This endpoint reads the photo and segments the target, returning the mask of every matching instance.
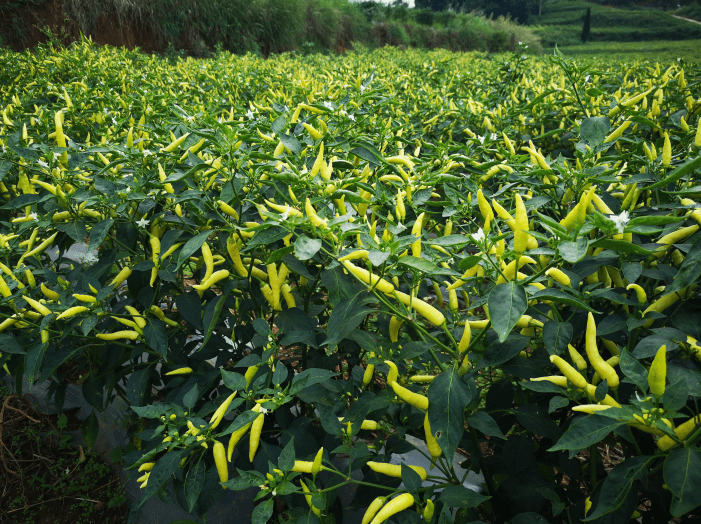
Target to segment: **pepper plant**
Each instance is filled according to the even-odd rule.
[[[554,60],[385,49],[342,56],[231,56],[170,62],[135,52],[95,46],[86,40],[70,48],[18,54],[2,50],[0,187],[1,365],[17,382],[50,380],[50,395],[61,408],[72,369],[81,369],[82,392],[94,410],[83,427],[89,443],[100,429],[96,414],[117,397],[127,406],[132,434],[124,460],[144,491],[131,516],[154,494],[165,498],[172,483],[178,504],[201,520],[225,490],[258,489],[252,522],[333,523],[347,518],[338,490],[354,484],[352,508],[365,510],[364,522],[625,522],[638,512],[646,523],[699,514],[699,336],[698,282],[701,276],[700,135],[699,65],[606,62],[574,64],[559,53]],[[416,436],[430,468],[390,459],[415,449]],[[484,474],[481,492],[464,486],[469,470]],[[515,59],[524,74],[508,73]]]

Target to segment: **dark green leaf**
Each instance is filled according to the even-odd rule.
[[[588,239],[585,237],[579,237],[576,242],[568,241],[564,241],[559,244],[559,251],[561,256],[569,263],[574,264],[580,261],[586,256],[588,247]]]
[[[648,384],[647,379],[647,371],[642,364],[640,364],[624,347],[620,351],[620,368],[624,375],[634,383],[643,392],[647,391]]]
[[[179,467],[179,463],[183,457],[191,452],[187,448],[169,452],[157,460],[150,474],[148,483],[144,490],[142,497],[137,503],[138,507],[143,507],[147,500],[159,491],[162,487],[170,482],[174,474]]]
[[[364,305],[375,299],[363,290],[351,298],[342,301],[334,307],[329,319],[327,332],[329,337],[321,345],[327,345],[331,350],[362,322],[365,317],[375,310]]]
[[[287,472],[291,471],[294,466],[295,458],[296,458],[294,446],[294,437],[292,437],[288,443],[283,449],[278,459],[278,465],[279,469],[286,473]]]
[[[206,463],[202,456],[196,463],[196,464],[189,469],[187,473],[184,485],[184,493],[188,512],[192,513],[193,510],[202,490],[205,481]]]
[[[515,415],[518,422],[527,430],[532,434],[543,436],[555,442],[562,433],[560,429],[557,425],[550,417],[543,406],[532,404],[524,404],[516,410],[512,411]]]
[[[372,164],[377,166],[381,165],[381,163],[375,154],[374,155],[371,151],[364,147],[356,147],[351,149],[350,153],[361,158],[362,159],[367,161]]]
[[[627,254],[648,255],[652,252],[636,244],[622,240],[606,239],[602,239],[590,244],[593,246]]]
[[[682,378],[680,378],[667,386],[661,400],[666,411],[674,412],[680,410],[686,405],[689,394],[689,387],[686,380]]]
[[[701,465],[701,451],[693,446],[673,450],[664,461],[663,473],[665,482],[674,495],[670,510],[672,516],[679,518],[690,512],[701,503]]]
[[[338,374],[325,369],[313,368],[309,368],[301,372],[294,376],[289,392],[290,395],[296,395],[304,389],[313,385],[325,382]]]
[[[311,239],[302,233],[295,242],[294,247],[296,257],[300,260],[309,260],[320,250],[322,243],[320,239]]]
[[[520,351],[524,350],[531,340],[527,337],[519,334],[512,334],[506,341],[502,343],[495,341],[487,348],[481,360],[477,364],[476,369],[482,369],[486,367],[490,367],[498,366],[514,358]]]
[[[204,313],[203,322],[206,332],[201,346],[204,347],[210,339],[213,333],[218,321],[225,302],[228,295],[228,293],[224,293],[208,303]]]
[[[164,323],[158,319],[150,318],[147,323],[147,324],[143,329],[144,337],[149,346],[150,347],[165,359],[167,355],[168,345],[167,337]]]
[[[489,293],[488,302],[492,327],[497,333],[500,342],[504,342],[513,328],[528,308],[528,300],[525,290],[522,285],[512,281],[505,283],[496,285]]]
[[[85,439],[88,449],[92,449],[96,441],[99,431],[99,422],[94,410],[92,411],[89,417],[83,421],[81,428],[83,437]]]
[[[582,416],[576,418],[556,444],[548,451],[570,450],[570,459],[578,453],[578,452],[592,444],[597,443],[604,439],[608,434],[623,423],[613,419],[596,414]]]
[[[473,427],[488,436],[495,436],[506,440],[506,438],[494,419],[487,413],[483,411],[476,411],[466,419],[468,426]]]
[[[201,302],[196,292],[194,290],[186,293],[182,293],[177,296],[175,301],[178,312],[182,318],[194,326],[197,330],[202,330],[202,319]]]
[[[402,481],[407,492],[414,494],[417,494],[419,489],[422,487],[422,482],[420,476],[414,470],[404,463],[401,463],[401,475]]]
[[[652,189],[660,187],[664,187],[674,182],[687,175],[692,173],[697,169],[701,168],[701,155],[693,159],[688,161],[684,164],[675,169],[675,170],[662,180],[647,187],[647,189]]]
[[[68,222],[70,223],[58,224],[56,227],[57,230],[64,232],[72,239],[76,242],[83,242],[87,233],[85,225],[83,222]]]
[[[186,242],[184,246],[181,249],[176,266],[176,270],[180,268],[185,261],[196,252],[197,252],[212,233],[212,231],[205,231],[195,236]]]
[[[644,478],[647,472],[647,464],[654,457],[637,456],[628,458],[616,466],[609,472],[604,481],[597,504],[584,520],[586,522],[616,511],[625,501],[635,481]]]
[[[473,508],[478,506],[490,498],[480,494],[463,486],[447,485],[441,492],[439,500],[448,507],[453,508]]]
[[[107,235],[114,222],[112,219],[106,219],[100,221],[92,227],[90,232],[89,243],[92,250],[100,246]]]
[[[430,426],[435,438],[446,456],[452,457],[456,450],[464,431],[464,409],[472,400],[473,394],[471,390],[458,374],[457,369],[453,368],[436,377],[431,384],[428,391],[429,405],[428,413]]]
[[[573,336],[573,325],[567,322],[561,322],[550,320],[543,325],[543,339],[546,349],[550,355],[559,355],[565,351]]]
[[[25,352],[20,346],[17,342],[15,337],[8,335],[4,334],[0,334],[0,345],[3,353],[18,354],[24,354]]]
[[[666,287],[664,293],[665,295],[679,291],[695,283],[701,276],[701,237],[696,240],[687,254],[680,268],[671,285]]]
[[[222,378],[226,387],[234,391],[241,391],[245,390],[246,386],[246,380],[244,376],[238,373],[221,369]]]
[[[540,301],[544,301],[548,300],[561,303],[570,306],[592,312],[596,314],[600,313],[573,296],[563,291],[560,290],[554,289],[545,289],[536,293],[531,295],[531,299],[537,299]]]
[[[301,151],[301,145],[298,139],[292,135],[288,135],[280,132],[279,136],[280,140],[285,147],[291,151],[294,155],[299,155]]]

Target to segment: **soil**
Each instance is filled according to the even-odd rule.
[[[0,7],[0,42],[14,50],[19,51],[49,42],[48,29],[65,46],[80,39],[80,30],[77,24],[69,19],[63,9],[63,0],[35,0],[23,3],[21,7]],[[115,20],[102,16],[88,34],[95,43],[102,45],[122,46],[131,50],[137,47],[148,53],[164,51],[158,46],[152,29],[134,20],[120,26]]]
[[[75,411],[67,411],[62,415],[48,416],[34,409],[36,402],[29,394],[23,396],[9,395],[6,389],[0,387],[0,494],[0,523],[66,524],[79,522],[87,524],[123,524],[127,522],[128,508],[126,494],[118,473],[113,471],[100,457],[70,445],[71,436],[65,432],[80,429],[81,421],[75,417]]]

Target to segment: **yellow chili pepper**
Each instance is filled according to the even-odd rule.
[[[589,360],[595,370],[603,380],[607,380],[609,388],[617,389],[619,384],[619,378],[615,371],[601,356],[598,350],[596,342],[596,325],[594,319],[593,314],[589,311],[587,325],[586,329],[585,344],[586,353]]]
[[[369,524],[373,519],[379,510],[384,506],[387,497],[376,497],[373,501],[368,507],[362,519],[361,524]]]
[[[436,326],[441,326],[445,321],[444,315],[434,307],[420,299],[416,298],[412,298],[408,295],[394,289],[394,296],[407,307],[410,307],[415,310],[427,320]]]
[[[135,340],[139,337],[139,333],[135,331],[123,330],[125,331],[119,331],[112,333],[100,333],[95,336],[103,340],[117,340],[122,339]]]
[[[374,471],[389,476],[397,478],[401,478],[401,465],[396,465],[384,463],[380,463],[371,461],[366,464]],[[422,481],[426,480],[427,476],[427,472],[423,467],[412,465],[407,465],[418,474]]]
[[[666,346],[662,345],[659,349],[652,363],[648,373],[648,383],[650,388],[650,392],[657,398],[659,398],[664,394],[665,388],[667,370],[666,355]]]
[[[84,306],[76,306],[69,308],[61,313],[55,318],[58,320],[71,317],[81,313],[89,310],[89,308]]]
[[[428,398],[422,395],[413,392],[407,389],[402,386],[397,382],[392,382],[391,386],[397,396],[406,402],[419,409],[426,410],[428,409]]]
[[[380,524],[384,522],[394,515],[402,511],[411,507],[414,503],[413,495],[407,493],[403,493],[393,499],[385,505],[382,508],[373,519],[370,524]]]
[[[249,461],[252,463],[258,448],[260,440],[260,436],[264,422],[264,414],[260,412],[253,422],[251,426],[251,432],[249,442]]]

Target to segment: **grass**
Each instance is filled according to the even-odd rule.
[[[535,16],[531,18],[532,29],[540,36],[545,47],[577,45],[580,41],[585,10],[591,7],[591,27],[590,42],[612,41],[621,42],[665,40],[694,40],[701,39],[701,26],[674,18],[671,12],[637,6],[633,4],[629,7],[614,7],[600,4],[586,0],[545,0],[542,17]]]
[[[561,51],[567,55],[574,55],[585,56],[600,59],[625,60],[648,60],[652,62],[669,63],[681,58],[688,62],[694,62],[698,63],[701,59],[699,53],[701,46],[701,39],[694,40],[674,41],[617,42],[590,42],[586,44],[571,45],[559,47]]]

